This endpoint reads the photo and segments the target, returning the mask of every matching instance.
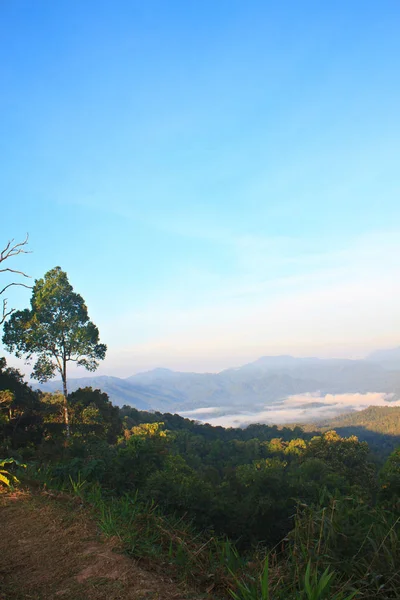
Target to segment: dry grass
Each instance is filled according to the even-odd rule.
[[[63,600],[137,600],[141,599],[164,600],[187,600],[194,597],[189,592],[180,588],[164,575],[144,569],[133,560],[122,554],[116,540],[101,538],[88,512],[80,502],[63,494],[50,494],[21,491],[0,494],[1,535],[0,540],[0,600],[51,600],[59,598]]]

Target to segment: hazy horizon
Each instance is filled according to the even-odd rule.
[[[72,366],[69,370],[69,377],[75,379],[100,376],[106,376],[125,378],[142,373],[159,369],[164,369],[183,373],[212,374],[220,373],[228,369],[235,369],[256,361],[261,358],[268,357],[274,357],[289,356],[295,358],[313,358],[326,360],[335,359],[361,360],[366,359],[372,352],[383,350],[396,350],[398,346],[393,347],[372,348],[367,352],[358,354],[338,353],[334,355],[319,355],[315,354],[311,355],[305,354],[303,355],[286,353],[272,354],[262,354],[241,360],[236,359],[229,364],[226,358],[226,365],[221,368],[209,369],[202,369],[200,366],[192,368],[177,368],[163,364],[149,364],[148,368],[144,367],[142,368],[126,367],[123,373],[119,373],[118,369],[113,372],[106,371],[104,363],[94,372],[91,373],[81,368]],[[4,351],[2,354],[6,356],[8,365],[17,368],[34,384],[34,380],[29,379],[31,369],[22,359],[18,359]],[[58,381],[60,378],[57,376],[53,379]]]

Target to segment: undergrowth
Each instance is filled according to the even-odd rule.
[[[137,559],[162,566],[177,580],[189,584],[212,598],[229,598],[237,600],[388,600],[399,597],[400,581],[400,520],[392,512],[372,507],[350,498],[328,496],[322,508],[300,504],[294,517],[294,527],[287,537],[274,549],[267,549],[261,545],[246,555],[240,554],[232,541],[198,532],[186,516],[165,515],[154,502],[141,498],[139,493],[115,496],[101,488],[99,484],[88,483],[82,477],[57,479],[52,471],[45,468],[31,469],[28,474],[47,487],[64,491],[78,496],[91,507],[100,529],[105,536],[118,538],[125,551]]]

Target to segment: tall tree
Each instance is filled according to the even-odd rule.
[[[35,356],[36,360],[31,376],[43,384],[58,373],[61,377],[63,386],[64,406],[64,419],[67,438],[70,434],[67,392],[67,363],[72,361],[90,371],[96,371],[99,361],[105,358],[107,347],[99,342],[99,332],[94,323],[90,321],[84,299],[78,294],[74,292],[66,274],[60,267],[56,267],[45,274],[44,278],[35,281],[31,301],[31,309],[14,312],[4,326],[3,343],[9,351],[28,360]]]

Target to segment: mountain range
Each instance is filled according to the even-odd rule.
[[[142,410],[151,410],[163,412],[177,412],[194,411],[209,407],[228,408],[233,411],[243,409],[253,411],[276,403],[290,396],[309,393],[317,395],[379,392],[400,397],[400,348],[394,350],[376,352],[364,359],[356,360],[342,359],[298,358],[290,356],[266,356],[238,368],[227,369],[217,373],[200,373],[180,372],[159,368],[125,378],[106,376],[92,376],[68,380],[69,392],[81,387],[98,388],[107,393],[113,403],[120,406],[127,404]],[[51,381],[39,387],[44,391],[55,391],[61,388],[61,381]]]

